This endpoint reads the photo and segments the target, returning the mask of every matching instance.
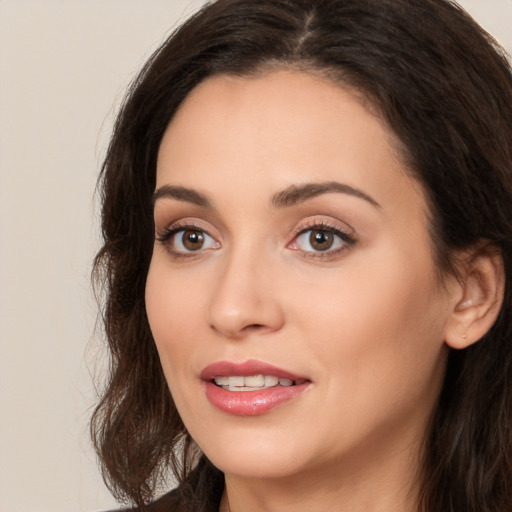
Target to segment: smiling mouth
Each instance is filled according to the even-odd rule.
[[[259,375],[237,376],[216,376],[210,381],[216,385],[216,386],[228,391],[240,392],[255,391],[263,390],[278,387],[287,387],[296,386],[305,383],[306,379],[301,379],[295,380],[287,378],[280,378],[273,375],[269,375],[257,374]]]
[[[205,395],[212,405],[224,413],[239,416],[258,416],[266,413],[279,406],[296,399],[312,386],[312,381],[304,376],[295,374],[267,363],[255,360],[250,360],[240,363],[225,361],[220,361],[212,364],[203,369],[200,376],[205,385]]]

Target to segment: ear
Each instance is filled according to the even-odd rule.
[[[445,335],[445,341],[447,345],[455,349],[463,349],[480,340],[488,331],[497,319],[503,300],[505,279],[502,256],[499,250],[488,245],[480,246],[465,254],[459,267],[459,273],[458,290],[454,297],[455,302]]]

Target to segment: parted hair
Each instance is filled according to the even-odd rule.
[[[109,372],[91,422],[91,435],[102,465],[104,478],[115,496],[144,510],[170,469],[181,485],[173,497],[174,510],[199,512],[218,510],[224,476],[200,453],[180,419],[167,385],[147,320],[144,297],[146,278],[155,239],[151,198],[155,188],[157,155],[162,136],[178,107],[195,86],[212,75],[250,76],[278,69],[293,69],[322,74],[334,82],[355,91],[375,110],[400,142],[400,153],[411,175],[423,186],[429,206],[429,226],[434,258],[442,276],[454,272],[453,252],[485,242],[502,253],[506,279],[503,305],[496,323],[481,340],[464,350],[450,350],[444,383],[424,441],[419,512],[504,512],[512,509],[512,162],[512,71],[504,50],[455,3],[448,0],[219,0],[209,3],[174,31],[151,57],[131,85],[117,118],[98,184],[102,205],[102,246],[94,262],[93,281],[101,302],[101,319],[110,356]]]

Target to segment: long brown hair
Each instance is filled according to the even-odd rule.
[[[95,289],[104,290],[102,317],[111,357],[109,378],[92,420],[91,431],[107,483],[116,496],[142,507],[149,501],[170,467],[181,485],[175,501],[180,510],[214,510],[222,491],[222,474],[198,453],[178,414],[166,383],[145,312],[144,289],[153,246],[154,231],[151,198],[155,186],[156,158],[162,135],[183,99],[202,80],[216,74],[249,75],[282,66],[322,73],[338,83],[357,89],[378,112],[403,145],[402,155],[412,175],[423,185],[431,207],[430,229],[436,261],[442,273],[452,272],[452,251],[486,240],[502,251],[506,276],[505,299],[497,322],[482,340],[463,351],[450,351],[445,381],[425,444],[421,512],[502,512],[512,509],[512,233],[512,71],[502,48],[458,6],[449,0],[218,0],[207,5],[174,32],[153,55],[132,84],[117,119],[100,180],[103,245],[94,262]]]

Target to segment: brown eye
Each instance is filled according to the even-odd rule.
[[[184,248],[190,251],[200,250],[203,247],[205,240],[204,234],[200,231],[196,230],[185,230],[181,236],[181,240]]]
[[[288,247],[293,250],[301,251],[306,255],[317,255],[334,256],[351,247],[356,243],[355,239],[340,229],[335,227],[325,226],[318,224],[300,232]]]
[[[324,251],[329,250],[333,246],[334,240],[334,233],[322,230],[311,230],[309,238],[309,242],[312,248],[317,251]]]
[[[173,255],[184,255],[192,253],[201,253],[209,250],[221,248],[219,242],[209,235],[206,231],[192,227],[179,229],[170,229],[163,235],[156,239],[166,247]]]
[[[157,233],[155,240],[165,247],[170,254],[176,257],[187,256],[197,256],[210,251],[221,248],[221,244],[206,231],[192,225],[181,227],[177,226],[168,228],[161,234]]]

